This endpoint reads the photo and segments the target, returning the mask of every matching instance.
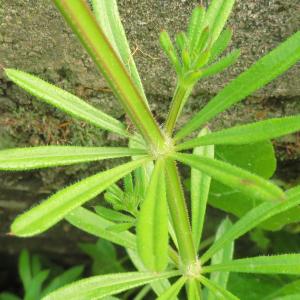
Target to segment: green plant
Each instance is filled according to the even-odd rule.
[[[57,289],[78,279],[83,271],[83,266],[76,266],[71,268],[66,271],[55,274],[51,274],[50,270],[42,268],[41,258],[37,255],[30,255],[27,250],[22,250],[19,256],[19,261],[18,266],[19,276],[21,280],[23,286],[24,296],[21,298],[18,296],[8,292],[4,292],[0,293],[0,300],[18,300],[22,299],[27,300],[33,300],[40,299],[45,296]]]
[[[207,11],[201,6],[195,8],[189,23],[187,32],[178,33],[175,47],[166,31],[162,31],[160,38],[161,45],[177,74],[177,85],[164,129],[158,125],[151,112],[118,15],[116,1],[92,0],[94,16],[84,0],[72,1],[54,0],[55,4],[87,50],[137,130],[134,134],[128,132],[124,124],[89,105],[77,97],[22,71],[6,69],[6,74],[12,81],[38,98],[82,120],[129,139],[129,148],[70,147],[56,146],[4,150],[0,152],[0,169],[5,170],[24,170],[93,161],[119,157],[131,157],[132,161],[87,178],[56,193],[47,200],[16,218],[11,227],[11,234],[22,237],[39,234],[64,219],[82,230],[125,247],[138,271],[96,276],[73,283],[48,295],[43,299],[97,299],[119,293],[138,286],[150,285],[160,299],[174,299],[185,285],[188,299],[217,299],[238,299],[226,288],[229,272],[300,275],[300,254],[289,254],[238,259],[232,258],[234,240],[258,225],[277,229],[288,223],[299,219],[300,187],[284,191],[267,179],[272,175],[274,164],[273,150],[269,140],[300,130],[300,115],[262,121],[213,132],[209,130],[207,123],[214,117],[268,83],[296,63],[300,57],[300,32],[296,33],[233,80],[222,90],[198,113],[173,135],[174,127],[183,107],[196,83],[201,79],[220,72],[236,61],[239,55],[238,49],[219,59],[231,40],[231,31],[224,28],[235,1],[231,0],[213,0]],[[213,205],[242,217],[234,224],[225,219],[218,230],[214,243],[198,257],[208,198]],[[191,226],[176,161],[191,167]],[[106,198],[118,212],[106,208],[96,207],[97,214],[81,206],[107,189]],[[268,160],[262,169],[256,172],[255,164],[258,160],[249,152],[253,149],[262,149]],[[229,192],[235,193],[236,202],[221,202],[209,192],[215,188],[223,199],[228,192],[224,185],[229,187]],[[114,184],[125,176],[125,194]],[[181,141],[190,134],[200,129],[199,137]],[[237,158],[229,155],[238,149],[240,153]],[[136,226],[136,234],[128,230],[131,226]],[[193,148],[193,154],[181,153]],[[242,168],[250,156],[250,165]],[[202,285],[210,291],[206,297]],[[178,281],[169,281],[176,276]],[[223,185],[216,186],[216,180]]]

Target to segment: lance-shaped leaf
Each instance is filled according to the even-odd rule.
[[[280,288],[269,294],[262,300],[272,300],[277,299],[275,300],[284,299],[284,296],[292,295],[295,294],[300,296],[300,279],[297,279],[297,280],[290,282],[286,284]],[[295,298],[295,300],[299,299],[299,297],[297,298]]]
[[[207,11],[206,17],[206,21],[209,26],[210,26],[211,30],[211,42],[214,43],[218,38],[223,29],[232,10],[235,0],[213,0],[210,5]]]
[[[146,194],[146,198],[142,204],[137,223],[137,245],[139,254],[143,262],[148,269],[155,271],[161,271],[165,269],[168,262],[168,209],[167,205],[165,184],[164,163],[162,160],[158,160],[155,166],[148,189]]]
[[[220,92],[176,134],[176,140],[180,139],[184,137],[207,122],[212,118],[232,105],[244,99],[251,94],[265,85],[284,72],[297,62],[300,58],[300,30],[268,54],[259,60],[248,69],[233,80]]]
[[[295,116],[286,117],[280,118],[275,118],[249,124],[237,126],[219,131],[208,134],[191,140],[187,142],[181,144],[177,146],[177,150],[184,150],[198,146],[204,145],[217,144],[248,144],[276,138],[285,135],[295,132],[300,130],[300,114]]]
[[[89,200],[95,197],[103,191],[109,186],[147,161],[150,158],[142,158],[142,159],[130,162],[101,173],[89,177],[80,181],[79,182],[61,190],[45,201],[16,218],[11,227],[11,232],[13,235],[22,236],[22,237],[35,235],[43,232],[61,220],[70,212],[75,208],[80,206]]]
[[[238,49],[233,51],[224,57],[220,58],[220,60],[213,64],[202,70],[202,74],[200,76],[201,79],[211,76],[212,76],[223,71],[230,66],[236,62],[240,55],[240,50]]]
[[[135,220],[134,218],[128,215],[126,215],[120,212],[98,205],[96,207],[95,205],[95,210],[98,215],[109,221],[115,222],[130,223],[134,222]]]
[[[96,276],[85,279],[80,280],[57,290],[44,297],[43,300],[62,300],[69,299],[80,300],[101,299],[106,296],[114,295],[126,290],[150,283],[156,281],[180,275],[178,271],[169,271],[167,272],[158,273],[146,272],[133,272],[104,275]]]
[[[191,168],[191,199],[192,221],[192,232],[195,248],[198,252],[199,244],[201,239],[206,210],[208,196],[210,188],[211,177],[196,169]],[[214,158],[214,146],[208,146],[204,147],[199,147],[194,149],[193,153],[198,156],[205,157]],[[199,136],[204,136],[209,133],[209,128],[204,128],[199,134]]]
[[[211,52],[210,59],[209,61],[212,62],[220,55],[223,53],[228,46],[232,38],[232,34],[233,34],[232,30],[230,28],[226,28],[220,35],[213,45],[210,52]]]
[[[202,6],[197,6],[193,11],[192,15],[189,22],[188,29],[188,33],[189,47],[192,53],[195,50],[197,51],[198,49],[194,49],[200,37],[203,27],[203,23],[205,15],[205,10]]]
[[[50,167],[68,165],[99,160],[137,155],[143,155],[147,154],[143,150],[118,147],[88,147],[66,146],[41,146],[43,147],[20,148],[9,149],[0,151],[0,170],[8,170],[12,171],[33,169]]]
[[[208,260],[227,243],[229,243],[234,240],[241,236],[266,220],[276,215],[284,212],[295,207],[300,204],[300,185],[299,187],[292,189],[290,196],[288,191],[287,194],[287,200],[279,202],[265,202],[250,211],[246,214],[238,221],[222,236],[203,254],[201,258],[201,262],[204,263]]]
[[[136,269],[141,272],[145,272],[147,271],[137,252],[127,248],[126,250],[129,257]],[[150,283],[151,287],[153,290],[158,296],[164,293],[171,285],[168,279],[165,279]],[[178,299],[173,299],[176,300]]]
[[[78,119],[86,121],[88,123],[96,126],[119,134],[128,138],[129,134],[122,123],[110,116],[95,108],[76,96],[45,81],[35,76],[18,70],[10,69],[6,69],[5,72],[9,79],[25,90],[39,99],[53,106]]]
[[[255,198],[263,200],[284,200],[285,196],[283,192],[280,188],[268,181],[256,175],[242,169],[221,161],[216,160],[205,157],[199,157],[195,155],[187,154],[177,153],[172,155],[173,158],[179,161],[203,172],[209,175],[216,180],[224,184],[241,191],[251,195]]]
[[[233,272],[256,273],[261,273],[268,274],[272,273],[281,274],[287,274],[300,275],[300,254],[282,254],[284,255],[264,256],[254,257],[234,260],[230,262],[216,265],[206,266],[202,268],[203,273],[212,272],[219,272],[224,271]]]
[[[205,286],[213,293],[216,298],[214,299],[238,300],[240,300],[239,299],[227,290],[210,280],[203,276],[199,275],[199,281]]]
[[[187,293],[188,297],[186,297],[190,300],[201,300],[202,296],[201,285],[199,281],[195,278],[190,278],[187,283]]]
[[[100,25],[110,42],[116,52],[120,57],[124,65],[127,69],[129,74],[135,83],[143,97],[145,102],[148,103],[146,98],[141,80],[135,64],[125,32],[120,17],[116,0],[92,0],[92,5],[95,16]]]
[[[114,50],[105,34],[98,24],[88,5],[85,0],[72,1],[54,0],[54,2],[74,32],[78,37],[85,48],[103,75],[117,98],[120,102],[134,124],[140,131],[143,136],[148,142],[157,146],[163,145],[164,139],[161,131],[153,117],[139,90],[129,75],[118,55]]]
[[[71,268],[68,270],[57,276],[49,282],[49,283],[42,291],[42,296],[44,296],[57,289],[78,279],[82,273],[84,269],[84,267],[79,265]]]
[[[187,280],[187,278],[183,276],[184,277],[181,277],[169,288],[162,294],[156,299],[159,300],[164,300],[175,299],[176,297],[179,293],[183,286]]]
[[[107,229],[115,223],[109,221],[98,215],[82,207],[78,207],[65,216],[65,219],[74,226],[82,230],[83,231],[93,235],[130,249],[136,249],[136,240],[134,235],[128,231],[124,231],[120,233],[110,231]]]
[[[232,242],[227,244],[220,250],[212,256],[211,265],[219,264],[222,263],[226,263],[227,261],[231,261],[233,257],[234,247],[234,242],[232,241]],[[229,272],[212,272],[210,278],[211,281],[217,284],[226,290],[229,277]],[[221,223],[217,231],[215,240],[217,241],[220,238],[232,227],[232,225],[231,221],[227,218],[221,222]],[[214,297],[213,293],[209,292],[208,296],[208,300],[212,300],[215,298]]]

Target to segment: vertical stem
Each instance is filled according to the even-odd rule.
[[[171,136],[173,132],[176,122],[181,112],[183,107],[189,96],[191,92],[192,88],[190,85],[183,84],[183,83],[179,81],[176,88],[172,101],[165,127],[166,132]]]
[[[130,77],[119,57],[116,53],[102,30],[99,26],[94,16],[90,10],[85,0],[78,0],[74,1],[64,0],[53,0],[57,7],[92,58],[112,89],[115,95],[122,105],[134,124],[138,128],[145,139],[148,143],[156,148],[161,148],[164,143],[164,137],[150,110],[147,106],[142,96]]]
[[[180,180],[176,164],[173,160],[167,159],[166,162],[167,195],[170,212],[174,227],[175,233],[177,238],[180,257],[184,268],[186,269],[190,266],[196,263],[197,259],[195,249],[193,243],[190,225],[189,222],[188,213]]]

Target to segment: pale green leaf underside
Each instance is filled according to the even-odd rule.
[[[209,175],[216,180],[226,185],[251,195],[255,198],[263,200],[274,200],[276,201],[285,199],[285,196],[283,192],[280,188],[268,181],[256,175],[242,169],[221,161],[216,160],[205,157],[200,157],[189,154],[185,154],[177,153],[172,155],[173,158],[179,161],[203,172]]]
[[[211,177],[196,169],[191,168],[191,199],[192,221],[192,232],[195,248],[197,252],[198,250],[200,241],[202,236],[202,232],[204,223],[207,202],[210,186],[211,181]],[[214,146],[210,146],[198,147],[194,149],[193,154],[198,156],[205,157],[214,158]],[[209,133],[209,129],[205,128],[200,131],[199,136],[204,136]]]
[[[68,299],[77,300],[92,300],[100,299],[103,297],[117,294],[123,291],[146,284],[159,280],[176,276],[180,275],[178,271],[169,271],[167,272],[158,273],[144,272],[139,272],[123,273],[107,275],[96,276],[81,280],[73,283],[54,292],[43,298],[43,300],[64,300]]]
[[[74,226],[88,233],[98,237],[112,242],[121,246],[135,250],[136,248],[136,240],[134,235],[128,231],[124,231],[120,233],[110,231],[107,229],[115,223],[109,221],[98,215],[82,207],[78,207],[73,210],[65,216],[65,219]]]
[[[85,121],[88,123],[96,126],[119,134],[128,138],[129,134],[122,123],[110,116],[93,107],[76,96],[45,81],[35,76],[18,70],[10,69],[6,69],[5,71],[10,80],[25,90],[39,99],[59,109],[72,116]]]
[[[106,159],[137,155],[143,155],[147,154],[143,150],[118,147],[88,147],[66,146],[40,146],[42,147],[20,148],[8,149],[0,151],[0,170],[9,170],[13,171],[20,170],[25,170],[50,167],[61,166]]]
[[[282,274],[289,274],[300,275],[300,254],[282,254],[284,255],[264,256],[254,257],[234,260],[230,262],[217,265],[213,265],[205,267],[201,270],[205,273],[209,272],[222,271],[236,272],[253,273],[263,273],[267,274],[271,273]]]
[[[229,144],[233,145],[253,143],[276,138],[285,135],[295,132],[300,130],[300,115],[281,118],[275,118],[249,124],[237,126],[230,128],[211,133],[205,136],[199,137],[178,145],[177,150],[183,150],[196,147],[201,145],[220,144]]]
[[[137,86],[140,92],[143,96],[145,102],[147,102],[142,83],[133,58],[130,48],[120,17],[116,0],[93,0],[92,2],[93,10],[97,20],[104,32],[108,38],[114,49],[118,54],[124,65],[127,69],[129,74]]]
[[[246,214],[239,220],[219,239],[203,254],[201,258],[201,262],[204,263],[210,258],[219,250],[225,245],[238,238],[244,234],[260,224],[266,220],[276,215],[284,212],[300,204],[300,186],[291,190],[292,191],[289,195],[289,191],[286,193],[288,197],[285,201],[277,202],[265,202],[261,204],[257,207],[253,209]]]
[[[149,158],[142,158],[142,159],[130,162],[101,173],[94,175],[82,180],[77,183],[59,191],[48,199],[16,218],[11,227],[11,233],[18,236],[31,236],[43,232],[61,220],[70,212],[77,207],[80,206],[89,200],[95,197],[103,191],[113,183],[120,179],[147,161]]]
[[[225,263],[232,260],[233,256],[234,248],[234,243],[232,240],[231,243],[228,243],[221,249],[213,255],[211,261],[211,265],[222,264],[220,263]],[[210,276],[210,280],[225,289],[226,289],[228,281],[229,276],[229,272],[212,272]],[[221,223],[219,227],[218,228],[215,239],[216,241],[222,237],[232,226],[232,225],[231,221],[227,218],[225,218]],[[210,292],[208,296],[208,300],[213,300],[214,298],[213,294]]]
[[[200,275],[199,277],[199,281],[211,291],[211,293],[213,293],[216,298],[214,299],[235,300],[239,300],[239,299],[227,290],[213,282],[205,277]]]
[[[300,31],[293,35],[271,52],[259,60],[247,70],[238,76],[237,78],[233,80],[198,113],[176,134],[176,140],[181,139],[210,120],[218,114],[237,102],[242,100],[265,85],[284,72],[293,65],[300,59]]]
[[[137,244],[140,257],[147,268],[153,271],[161,271],[166,268],[168,260],[168,211],[166,195],[164,169],[164,161],[158,160],[155,165],[147,191],[145,200],[142,204],[137,224]]]

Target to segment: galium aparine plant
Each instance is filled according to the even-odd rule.
[[[101,299],[127,290],[149,284],[159,299],[176,299],[180,292],[186,292],[187,299],[239,299],[226,289],[229,272],[300,275],[300,254],[286,254],[237,259],[233,258],[234,241],[257,225],[271,226],[274,222],[280,227],[291,221],[290,213],[300,205],[300,186],[284,191],[266,178],[239,166],[231,161],[217,158],[217,152],[228,148],[243,147],[247,151],[248,145],[254,144],[258,147],[270,147],[269,140],[298,131],[300,127],[300,115],[270,119],[211,132],[208,125],[213,118],[267,84],[295,64],[300,59],[300,32],[297,32],[230,82],[184,125],[174,131],[178,119],[195,85],[203,79],[221,72],[235,62],[240,54],[239,49],[223,55],[232,38],[232,31],[225,26],[235,0],[212,0],[207,10],[200,5],[194,9],[185,32],[179,32],[173,41],[165,30],[160,33],[160,44],[177,75],[177,84],[164,126],[159,125],[152,114],[120,20],[115,0],[93,0],[91,9],[85,0],[70,1],[64,0],[53,0],[56,6],[89,54],[135,127],[135,133],[129,132],[124,124],[75,96],[36,77],[22,71],[11,69],[4,70],[9,79],[38,99],[58,108],[73,117],[114,133],[128,139],[128,147],[98,147],[52,146],[10,149],[0,151],[0,169],[8,171],[28,170],[124,157],[129,157],[129,162],[86,178],[59,191],[43,202],[17,217],[11,226],[11,234],[20,237],[28,237],[42,233],[64,219],[84,231],[124,247],[138,271],[96,276],[74,282],[47,295],[42,299]],[[248,206],[247,201],[228,202],[219,208],[227,211],[239,204],[244,213],[234,225],[227,218],[222,222],[217,232],[214,243],[200,254],[206,206],[210,199],[211,182],[216,182],[225,188],[237,191],[242,199],[256,199],[255,206]],[[176,162],[189,166],[191,170],[191,219],[188,210]],[[105,198],[114,209],[97,206],[95,212],[83,207],[85,203],[106,191]],[[125,192],[116,183],[124,177]],[[197,138],[188,138],[193,133],[198,133]]]

